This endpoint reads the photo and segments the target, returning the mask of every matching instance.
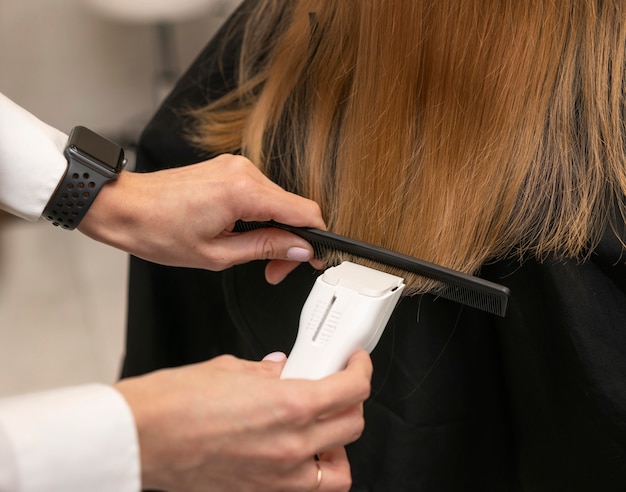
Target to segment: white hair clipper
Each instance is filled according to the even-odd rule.
[[[294,345],[281,374],[282,379],[320,379],[344,369],[351,355],[361,348],[371,353],[378,342],[405,286],[403,278],[382,272],[378,270],[346,261],[337,266],[329,268],[316,281],[302,309],[297,337]]]

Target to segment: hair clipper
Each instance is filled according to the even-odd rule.
[[[302,309],[297,337],[294,345],[281,374],[282,379],[320,379],[344,369],[351,355],[361,348],[369,352],[375,348],[405,286],[403,278],[350,262],[345,261],[339,265],[327,269],[316,281]]]

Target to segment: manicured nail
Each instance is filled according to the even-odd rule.
[[[283,361],[287,358],[285,353],[280,352],[274,352],[267,355],[263,358],[263,361],[281,362]]]
[[[291,260],[303,262],[308,262],[311,258],[311,252],[305,248],[295,247],[290,247],[287,252],[287,258]]]

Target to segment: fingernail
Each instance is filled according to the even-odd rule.
[[[311,258],[311,252],[305,248],[297,247],[290,247],[287,252],[287,258],[291,260],[303,262],[308,262]]]
[[[267,355],[263,358],[263,361],[281,362],[283,361],[287,358],[285,353],[280,352],[274,352]]]

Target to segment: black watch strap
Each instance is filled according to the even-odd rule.
[[[66,174],[46,206],[44,210],[43,216],[55,225],[71,231],[77,227],[87,212],[102,188],[108,182],[117,179],[126,162],[123,149],[113,142],[82,126],[77,126],[70,133],[64,153],[68,163]]]
[[[77,126],[70,133],[67,145],[64,151],[68,164],[65,176],[49,201],[44,210],[43,216],[55,225],[71,231],[77,227],[87,212],[102,188],[108,182],[117,179],[126,162],[123,149],[118,145],[90,130],[82,126]]]
[[[111,180],[73,159],[69,159],[66,175],[48,203],[43,215],[56,226],[69,230],[76,228],[83,218],[104,184]]]

